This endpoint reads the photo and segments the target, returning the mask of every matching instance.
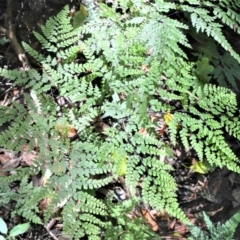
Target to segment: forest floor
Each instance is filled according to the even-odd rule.
[[[193,171],[188,168],[196,162],[195,153],[190,151],[186,152],[180,144],[175,150],[175,156],[174,160],[176,163],[175,176],[179,187],[178,194],[182,209],[192,220],[201,225],[204,226],[199,217],[202,211],[207,212],[213,222],[224,222],[240,210],[240,175],[225,169],[216,169],[212,172],[207,174],[202,174]],[[34,49],[38,49],[38,44],[31,31],[40,31],[40,27],[49,17],[54,15],[60,11],[64,5],[72,2],[65,0],[60,1],[58,0],[23,0],[21,1],[15,1],[14,9],[11,9],[14,28],[18,43],[24,41],[30,44]],[[150,219],[146,214],[145,219],[153,227],[157,225],[157,231],[162,238],[168,240],[179,239],[186,239],[188,229],[180,222],[166,215],[158,215]],[[51,223],[45,226],[36,225],[32,225],[29,231],[24,236],[18,239],[65,239],[61,237],[61,224]],[[0,67],[8,66],[9,69],[14,69],[21,68],[22,64],[18,59],[16,50],[11,42],[7,42],[4,44],[0,45]],[[24,151],[16,157],[12,152],[4,149],[0,149],[0,168],[9,167],[15,168],[20,166],[24,162],[32,160],[30,155],[23,155]],[[0,103],[6,102],[10,98],[14,98],[19,93],[19,89],[13,89],[11,83],[0,78]],[[12,202],[5,206],[0,208],[0,215],[7,223],[10,229],[24,220],[19,217],[10,218],[11,212],[14,208],[15,203]],[[0,36],[4,36],[8,27],[5,20],[10,17],[7,8],[7,1],[0,1]],[[240,144],[235,142],[229,138],[229,145],[234,146],[236,155],[240,158]],[[235,233],[235,239],[240,239],[240,226]],[[179,233],[179,237],[173,236],[173,232]],[[168,135],[167,128],[162,134]],[[231,39],[233,42],[239,39]]]

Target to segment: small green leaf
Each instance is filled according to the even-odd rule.
[[[0,236],[0,240],[6,240],[6,238],[1,235]]]
[[[0,40],[0,45],[3,45],[11,41],[8,40],[10,39],[8,39],[5,37],[1,37]]]
[[[0,232],[4,234],[7,234],[8,229],[6,224],[4,220],[0,217]]]
[[[23,223],[25,224],[20,224],[16,226],[11,230],[9,235],[10,237],[14,237],[16,236],[24,233],[29,229],[30,225],[29,223]]]
[[[207,174],[210,170],[211,172],[211,166],[208,164],[204,162],[199,161],[199,162],[196,163],[191,166],[190,165],[190,169],[194,171],[195,172],[196,172],[203,174]]]
[[[80,4],[80,8],[79,11],[75,12],[73,18],[73,28],[76,28],[81,26],[85,23],[84,22],[88,16],[88,11],[86,7],[82,4]]]

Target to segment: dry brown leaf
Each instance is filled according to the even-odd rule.
[[[46,198],[44,199],[40,202],[39,207],[40,211],[44,212],[47,208],[50,203],[51,203],[52,199],[50,198]]]
[[[6,169],[13,169],[17,167],[19,165],[21,158],[15,158],[11,159],[8,161],[4,163],[3,168]]]
[[[148,135],[147,129],[145,128],[141,128],[139,131],[140,134],[144,135]]]
[[[187,214],[188,219],[190,220],[192,224],[197,225],[199,225],[200,221],[197,217],[196,218],[194,214],[188,213],[190,214]]]
[[[25,151],[22,151],[22,161],[24,162],[29,166],[33,165],[34,164],[34,160],[37,158],[37,153],[34,151],[29,152]]]
[[[3,165],[10,160],[10,157],[4,153],[5,154],[0,154],[0,161],[2,165],[3,163]]]
[[[144,218],[151,227],[153,231],[158,231],[159,229],[159,227],[154,216],[152,216],[148,210],[144,209],[142,209],[142,214]]]
[[[17,158],[16,157],[13,151],[8,151],[2,148],[0,148],[0,153],[1,151],[0,158],[0,163],[3,164],[3,165],[11,159]]]
[[[69,139],[74,138],[77,136],[77,132],[76,129],[70,126],[69,125],[68,132],[68,138],[71,138]]]
[[[170,230],[174,229],[174,227],[176,223],[176,219],[175,219],[170,223],[169,228],[170,229],[172,229]]]
[[[187,225],[185,225],[179,221],[176,221],[174,227],[174,232],[176,232],[180,234],[181,236],[187,234],[185,233],[189,232],[188,228],[185,226]]]
[[[67,125],[56,124],[55,128],[56,130],[57,131],[58,131],[61,136],[61,137],[65,138],[69,138],[71,139],[77,137],[78,133],[77,135],[77,131],[73,126]]]

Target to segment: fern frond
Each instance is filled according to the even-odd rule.
[[[227,221],[223,224],[217,223],[216,227],[213,223],[212,223],[210,219],[206,214],[207,213],[203,212],[203,218],[206,223],[208,230],[210,234],[205,233],[205,232],[198,227],[197,226],[191,227],[190,225],[190,229],[191,233],[196,239],[203,240],[207,239],[216,240],[220,238],[229,239],[233,239],[234,235],[234,233],[240,221],[240,213],[237,213],[233,216]],[[193,238],[188,238],[189,240]]]

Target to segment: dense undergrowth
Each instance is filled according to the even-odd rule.
[[[4,205],[13,200],[17,202],[13,214],[21,215],[29,221],[40,224],[47,223],[51,217],[56,217],[63,225],[63,233],[76,240],[88,236],[89,239],[117,239],[121,234],[121,239],[159,239],[158,235],[151,231],[141,217],[129,217],[132,209],[139,208],[154,209],[159,212],[164,211],[190,225],[190,222],[179,206],[176,192],[177,184],[172,174],[174,167],[171,160],[174,156],[173,149],[180,140],[187,150],[192,149],[197,152],[198,160],[210,165],[212,169],[225,166],[229,169],[240,173],[239,160],[227,144],[225,137],[227,133],[235,138],[240,139],[239,113],[236,95],[230,88],[237,90],[237,75],[240,58],[225,38],[223,29],[226,25],[236,31],[240,20],[236,9],[240,8],[238,1],[150,1],[128,0],[114,2],[110,7],[102,3],[96,5],[90,0],[88,7],[89,15],[84,25],[73,28],[71,20],[68,16],[69,10],[68,5],[56,16],[48,20],[41,33],[34,33],[43,48],[38,51],[23,43],[25,50],[40,67],[26,70],[16,70],[0,69],[0,75],[11,80],[17,86],[24,86],[25,92],[20,102],[13,102],[7,106],[1,106],[1,125],[6,124],[8,129],[1,133],[0,144],[2,148],[18,152],[35,150],[37,154],[31,164],[13,169],[4,169],[10,173],[0,177],[0,204]],[[107,194],[102,194],[102,189],[111,188]],[[189,39],[196,39],[198,44],[193,45]],[[119,188],[123,191],[122,196],[117,194]],[[32,178],[38,178],[37,187]],[[11,187],[19,182],[17,190]]]

